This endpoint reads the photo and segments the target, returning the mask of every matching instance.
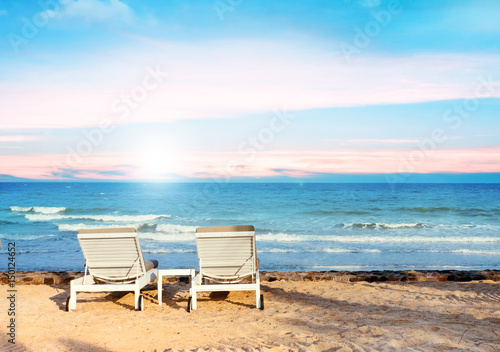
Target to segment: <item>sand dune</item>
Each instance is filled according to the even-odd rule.
[[[80,294],[76,312],[68,313],[63,311],[69,287],[44,285],[18,286],[17,345],[11,346],[2,335],[0,350],[25,351],[172,351],[180,350],[195,351],[427,351],[500,351],[500,284],[492,281],[466,283],[448,282],[378,283],[359,282],[345,283],[330,281],[315,282],[275,281],[262,284],[265,301],[265,311],[254,309],[253,293],[249,292],[213,293],[200,296],[198,310],[191,313],[186,311],[188,293],[184,284],[164,284],[163,306],[157,305],[155,285],[148,286],[144,292],[146,299],[146,311],[140,312],[133,311],[133,295],[120,293]],[[2,284],[2,298],[8,288]]]

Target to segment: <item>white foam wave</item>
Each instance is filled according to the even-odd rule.
[[[457,229],[455,228],[464,229],[500,229],[500,226],[496,225],[486,224],[467,224],[451,225],[447,225],[441,224],[443,225],[437,225],[436,227],[440,228],[451,229]]]
[[[157,225],[156,230],[157,232],[168,233],[195,233],[197,226],[173,225],[175,224],[161,224]]]
[[[333,248],[325,248],[318,251],[328,253],[381,253],[381,250],[375,249],[351,249]]]
[[[152,254],[163,254],[182,253],[196,253],[196,250],[194,249],[172,249],[161,248],[157,249],[143,249],[143,253]]]
[[[500,250],[475,250],[463,249],[459,249],[457,250],[453,250],[449,252],[454,253],[470,255],[488,255],[495,256],[500,255]]]
[[[269,233],[264,235],[257,235],[257,240],[267,242],[310,242],[317,241],[326,242],[349,243],[416,243],[420,242],[424,243],[428,242],[435,243],[479,243],[500,242],[500,237],[486,237],[482,236],[474,237],[441,237],[419,236],[351,236],[339,236],[327,235],[323,236],[319,235],[301,235],[280,233],[276,234]]]
[[[370,253],[381,253],[382,251],[378,249],[364,249],[362,250],[361,251],[361,252]]]
[[[35,207],[37,206],[33,207],[33,211],[37,213],[48,214],[53,214],[63,212],[67,210],[67,208],[63,207]]]
[[[330,253],[355,253],[358,251],[354,250],[337,248],[324,248],[322,249],[321,249],[317,252]]]
[[[141,228],[148,227],[156,228],[157,233],[158,232],[170,234],[187,233],[194,233],[197,227],[195,226],[190,226],[167,224],[161,224],[157,225],[152,223],[139,223],[117,224],[101,225],[78,223],[80,224],[57,224],[59,231],[76,231],[90,229],[105,229],[118,227],[127,227],[134,228],[139,231]]]
[[[258,252],[263,253],[297,253],[300,251],[296,249],[292,249],[274,248],[265,248],[263,249],[258,249]]]
[[[81,223],[77,224],[56,224],[59,230],[62,231],[76,231],[92,229],[104,229],[115,228],[118,226],[116,225],[89,225]],[[135,224],[131,224],[119,225],[119,227],[128,228],[134,228],[137,230],[143,226],[143,224],[137,223]]]
[[[20,240],[35,240],[43,238],[54,237],[56,236],[54,234],[36,235],[24,235],[0,234],[0,239],[6,239],[15,241]]]
[[[141,239],[154,240],[152,241],[163,242],[190,242],[194,243],[195,240],[194,233],[185,233],[173,234],[155,233],[151,233],[147,232],[149,233],[140,233],[139,236]]]
[[[262,249],[258,249],[258,252],[265,253],[380,253],[381,251],[377,249],[355,249],[333,248],[320,248],[316,250],[308,249],[309,250],[304,250],[288,248],[264,248]]]
[[[16,206],[12,206],[10,207],[11,211],[22,212],[28,212],[32,210],[34,208],[32,207],[22,207]]]
[[[431,226],[426,224],[420,223],[348,223],[340,225],[344,228],[363,229],[401,229],[420,228],[425,228]]]
[[[128,215],[60,215],[56,214],[52,215],[42,214],[26,214],[25,216],[27,220],[34,221],[48,221],[69,219],[90,220],[106,222],[144,222],[153,221],[160,218],[168,218],[172,215],[138,215],[134,216]]]
[[[31,207],[26,207],[12,206],[10,207],[11,211],[20,212],[32,212],[44,214],[54,214],[66,211],[68,209],[64,207],[41,207],[37,206]]]

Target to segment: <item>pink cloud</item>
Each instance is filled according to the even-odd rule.
[[[162,180],[176,179],[176,174],[181,177],[202,178],[212,177],[223,178],[288,176],[295,177],[306,177],[310,175],[327,173],[354,174],[379,173],[487,173],[500,172],[500,146],[489,148],[480,148],[435,150],[427,155],[419,149],[402,151],[385,149],[379,150],[319,150],[315,151],[297,150],[280,150],[258,152],[255,156],[236,152],[179,152],[168,155],[160,152],[156,154],[140,153],[127,155],[118,153],[101,154],[97,153],[77,161],[68,159],[67,155],[0,156],[1,174],[7,174],[18,177],[41,179],[64,179],[65,175],[70,175],[75,178],[86,179],[128,180],[139,179]]]
[[[21,142],[32,141],[36,141],[41,139],[42,138],[38,136],[22,135],[3,135],[5,136],[0,136],[0,142]]]
[[[337,142],[341,144],[342,145],[346,145],[349,143],[375,144],[395,144],[416,143],[420,141],[416,139],[350,139],[346,140],[334,139],[328,139],[327,142]]]

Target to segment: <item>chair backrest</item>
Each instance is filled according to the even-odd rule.
[[[258,268],[256,254],[255,228],[249,224],[244,226],[232,226],[202,227],[197,229],[195,234],[201,275],[211,278],[225,280],[235,280],[253,275],[257,272]]]
[[[137,278],[143,275],[146,271],[145,263],[136,231],[134,228],[115,228],[110,229],[82,230],[78,232],[78,238],[86,263],[89,274],[97,278],[108,280],[124,280]]]

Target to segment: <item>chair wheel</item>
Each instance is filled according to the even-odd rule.
[[[189,295],[187,307],[187,312],[190,313],[191,311],[192,297],[190,296]]]
[[[264,310],[264,298],[262,294],[260,296],[260,310]]]
[[[66,301],[66,306],[65,310],[66,312],[70,312],[69,304],[71,296],[68,296],[67,300]]]

